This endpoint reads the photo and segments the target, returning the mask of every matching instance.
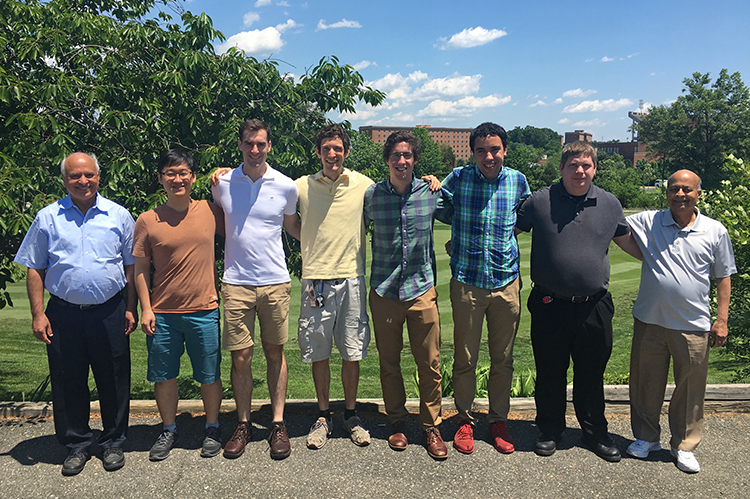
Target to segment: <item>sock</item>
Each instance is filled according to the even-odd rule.
[[[163,425],[163,429],[168,431],[171,433],[176,433],[176,423],[169,425]]]
[[[317,417],[321,418],[321,417],[329,421],[332,419],[332,413],[329,408],[326,410],[320,410],[319,412],[319,416]]]
[[[345,409],[344,415],[344,419],[347,420],[354,416],[356,416],[356,408],[354,409]]]
[[[205,426],[206,429],[210,427],[218,428],[219,426],[218,420],[217,422],[213,423],[206,423]]]

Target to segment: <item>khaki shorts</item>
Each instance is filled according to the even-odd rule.
[[[224,316],[224,325],[223,346],[225,350],[234,351],[249,348],[254,345],[254,331],[256,314],[260,324],[261,340],[266,343],[276,345],[286,344],[288,337],[288,319],[291,287],[290,283],[261,286],[239,285],[223,283],[222,292]]]
[[[330,358],[334,340],[343,360],[350,361],[359,361],[366,357],[371,335],[366,307],[366,287],[364,277],[358,277],[324,280],[301,279],[301,303],[298,333],[298,339],[302,362],[317,362]],[[322,296],[323,303],[316,303],[317,296]]]

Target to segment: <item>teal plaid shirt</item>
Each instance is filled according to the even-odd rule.
[[[519,253],[514,231],[516,212],[522,201],[531,194],[525,177],[522,173],[504,166],[496,179],[488,182],[475,165],[471,165],[454,169],[443,182],[443,188],[450,194],[449,199],[454,209],[451,245],[451,267],[453,278],[460,282],[485,289],[495,289],[503,286],[514,280],[519,275]]]
[[[434,286],[436,273],[433,239],[433,224],[435,216],[444,210],[443,191],[432,192],[429,188],[429,182],[413,179],[406,193],[402,196],[392,187],[391,182],[387,179],[369,187],[365,193],[364,214],[366,226],[373,222],[372,243],[372,262],[370,285],[379,296],[401,301],[407,301],[417,298]]]

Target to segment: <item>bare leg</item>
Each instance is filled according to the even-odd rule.
[[[156,382],[154,388],[154,395],[160,415],[165,426],[171,425],[175,423],[178,403],[178,389],[175,377],[172,379],[160,382]]]
[[[253,352],[253,347],[241,350],[232,351],[232,367],[230,376],[237,409],[238,422],[249,422],[253,385],[251,364]]]
[[[206,414],[206,421],[210,424],[218,422],[218,417],[222,399],[222,383],[221,379],[219,379],[212,384],[201,384],[201,397],[203,401],[204,410]]]
[[[345,409],[352,410],[356,408],[356,402],[360,369],[359,361],[350,361],[342,360],[342,367],[341,374],[345,400]]]
[[[288,377],[287,366],[282,345],[274,345],[263,342],[263,347],[267,362],[267,377],[273,416],[273,421],[282,421],[283,417]]]
[[[326,411],[329,409],[329,402],[330,382],[331,378],[330,374],[329,359],[315,362],[312,363],[312,373],[318,402],[319,410]]]

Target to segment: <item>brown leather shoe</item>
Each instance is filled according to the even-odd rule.
[[[393,450],[400,451],[407,449],[408,441],[406,436],[407,426],[406,421],[401,420],[396,422],[392,424],[391,430],[391,434],[388,439],[388,444]]]
[[[433,426],[434,427],[429,427],[424,430],[423,435],[424,444],[428,453],[432,458],[441,460],[447,458],[448,451],[437,427]]]
[[[237,426],[233,435],[225,446],[223,454],[225,458],[233,459],[239,457],[244,453],[246,445],[252,438],[252,426],[248,423],[241,422]]]
[[[273,422],[272,425],[271,434],[269,435],[270,453],[271,458],[278,460],[287,458],[291,452],[291,446],[287,431],[284,422]]]

